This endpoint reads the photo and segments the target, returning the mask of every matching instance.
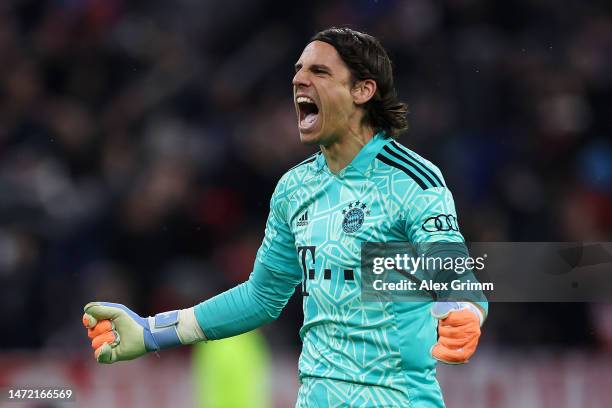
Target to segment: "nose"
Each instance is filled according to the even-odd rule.
[[[308,86],[310,83],[307,76],[304,71],[300,68],[295,74],[293,78],[292,83],[294,87],[304,86]]]

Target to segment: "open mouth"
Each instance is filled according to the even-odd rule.
[[[300,130],[304,131],[308,131],[313,129],[317,121],[319,112],[319,108],[316,104],[311,98],[304,96],[299,96],[296,100],[298,109],[299,125]]]

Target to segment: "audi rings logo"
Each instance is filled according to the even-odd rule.
[[[424,231],[431,232],[459,231],[457,220],[455,216],[450,214],[440,214],[429,218],[421,225]]]

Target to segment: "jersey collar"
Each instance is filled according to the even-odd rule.
[[[386,137],[384,131],[380,131],[363,147],[349,165],[351,166],[361,173],[364,174],[367,169],[376,156],[383,147],[384,145],[388,143],[390,139]]]
[[[347,167],[347,168],[351,167],[364,174],[369,165],[382,148],[388,143],[390,139],[386,137],[384,131],[381,131],[376,134],[373,137],[358,153]],[[318,172],[327,166],[325,158],[323,154],[319,153],[315,161],[317,170]],[[341,171],[342,174],[346,169]]]

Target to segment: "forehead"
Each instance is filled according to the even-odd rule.
[[[303,66],[318,64],[316,65],[325,65],[331,68],[341,68],[348,69],[336,50],[333,46],[325,42],[319,41],[313,41],[305,47],[297,63]]]

